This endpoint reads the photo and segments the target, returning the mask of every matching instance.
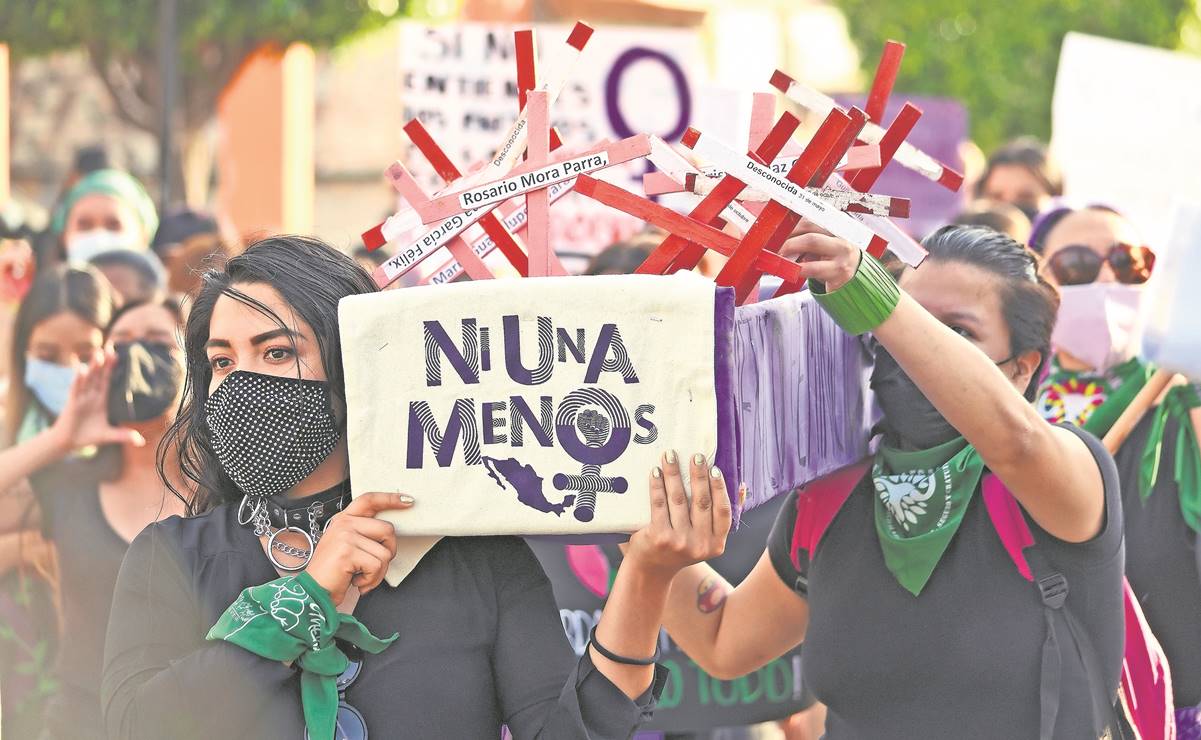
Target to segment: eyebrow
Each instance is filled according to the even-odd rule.
[[[964,322],[973,324],[979,326],[980,322],[980,318],[975,313],[968,311],[954,310],[956,311],[950,311],[940,315],[939,317],[944,323],[951,322]]]
[[[286,337],[294,341],[300,340],[304,340],[304,336],[300,333],[288,328],[279,328],[256,335],[250,338],[251,345],[258,345],[268,341],[282,337]],[[216,338],[210,338],[206,343],[206,348],[217,347],[228,348],[232,346],[228,340]]]

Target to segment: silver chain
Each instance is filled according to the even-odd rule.
[[[273,548],[282,553],[301,560],[307,561],[312,556],[312,551],[292,546],[277,539],[273,543]]]
[[[271,525],[265,501],[260,500],[260,504],[256,507],[253,520],[255,535],[259,537],[272,537],[280,531]],[[318,526],[318,520],[324,513],[324,502],[317,501],[307,508],[309,530],[314,545],[319,542],[324,532],[323,528]],[[272,548],[284,554],[306,562],[312,555],[312,550],[300,548],[290,545],[276,538],[272,543]]]

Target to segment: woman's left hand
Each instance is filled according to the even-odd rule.
[[[695,455],[690,462],[690,479],[691,501],[684,487],[678,457],[671,451],[662,459],[662,467],[654,469],[650,479],[651,523],[633,535],[626,549],[624,563],[635,566],[668,580],[684,567],[722,555],[732,522],[732,509],[724,478],[716,466],[710,467],[703,455]]]

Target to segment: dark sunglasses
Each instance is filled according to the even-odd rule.
[[[368,736],[367,726],[363,715],[356,709],[348,704],[345,697],[345,693],[353,683],[357,680],[362,669],[362,658],[351,659],[348,667],[336,678],[336,686],[339,700],[335,724],[334,740],[367,740]],[[306,727],[305,734],[305,740],[311,740]]]
[[[1155,253],[1148,247],[1117,243],[1103,256],[1090,247],[1083,245],[1070,245],[1057,250],[1046,263],[1060,285],[1081,285],[1095,282],[1103,265],[1108,263],[1120,284],[1141,284],[1147,282],[1155,263]]]

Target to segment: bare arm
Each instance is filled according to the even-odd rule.
[[[1053,535],[1069,542],[1083,542],[1095,536],[1103,525],[1104,499],[1101,474],[1090,451],[1078,435],[1047,423],[984,353],[940,322],[904,292],[894,312],[876,330],[874,334],[939,412],[977,449],[988,468],[1000,478],[1039,525]]]
[[[11,491],[24,479],[43,468],[64,459],[71,451],[94,445],[111,443],[141,445],[146,443],[136,431],[110,425],[107,416],[107,395],[114,359],[111,353],[98,355],[88,364],[80,368],[73,381],[65,407],[53,425],[25,442],[0,452],[0,491]],[[0,532],[7,532],[30,525],[27,521],[12,518],[14,512],[22,515],[29,505],[15,507],[0,503]]]
[[[681,464],[673,453],[662,462],[661,474],[650,478],[652,523],[632,537],[596,631],[596,639],[610,651],[620,656],[644,659],[654,654],[673,579],[683,568],[721,554],[732,520],[731,506],[725,484],[716,468],[710,469],[703,458],[693,458],[690,467],[691,501],[685,491],[680,470]],[[595,666],[631,699],[643,695],[655,674],[652,666],[627,665],[609,660],[590,646],[590,656]]]
[[[1060,539],[1078,543],[1094,537],[1103,527],[1104,495],[1101,474],[1089,449],[1073,432],[1047,424],[991,360],[982,351],[935,318],[903,291],[894,312],[874,330],[874,335],[938,411],[977,449],[987,467],[997,475],[1041,527]],[[840,239],[817,233],[808,233],[790,240],[782,252],[805,257],[802,267],[806,276],[824,282],[828,291],[833,292],[852,278],[863,256],[859,249]]]
[[[702,563],[685,569],[673,580],[664,616],[664,626],[681,649],[710,675],[725,680],[740,677],[770,662],[802,642],[806,633],[809,613],[807,602],[785,584],[775,570],[768,556],[765,552],[745,580],[733,589],[712,567]]]

